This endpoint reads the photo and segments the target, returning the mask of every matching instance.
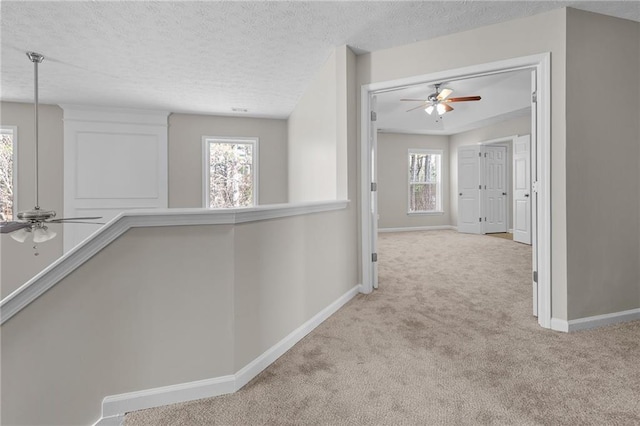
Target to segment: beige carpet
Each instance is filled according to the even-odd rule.
[[[489,236],[506,239],[511,240],[513,240],[513,234],[505,232],[506,233],[490,233],[485,235]]]
[[[461,425],[490,424],[517,425],[640,425],[640,321],[568,335],[541,329],[531,315],[530,247],[503,239],[461,234],[451,231],[385,234],[380,234],[380,289],[369,296],[359,295],[289,351],[242,390],[234,394],[127,414],[125,425]]]

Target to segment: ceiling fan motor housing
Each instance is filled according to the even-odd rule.
[[[19,220],[34,222],[42,222],[52,218],[56,216],[56,212],[54,211],[43,210],[37,209],[32,210],[24,211],[18,213],[17,216]]]

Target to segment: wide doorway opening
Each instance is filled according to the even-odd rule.
[[[549,95],[549,57],[545,54],[363,86],[361,96],[361,215],[363,292],[369,292],[378,287],[378,232],[418,232],[432,230],[483,235],[506,237],[529,247],[516,249],[521,254],[530,253],[530,280],[533,312],[542,327],[550,328],[551,309],[549,199],[550,168]]]

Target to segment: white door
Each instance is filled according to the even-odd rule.
[[[464,233],[469,233],[478,234],[482,233],[480,210],[480,146],[463,146],[458,148],[458,231]]]
[[[513,240],[525,244],[531,244],[532,233],[531,212],[531,152],[530,135],[519,136],[514,142],[513,149],[513,185],[514,189],[513,200]]]
[[[376,107],[377,99],[374,94],[371,98],[371,111],[372,111],[370,131],[370,142],[371,180],[372,184],[371,189],[371,206],[370,210],[371,214],[371,230],[372,268],[371,273],[372,285],[374,289],[378,289],[378,274],[377,251],[378,225],[377,185],[377,160],[376,156],[377,150],[377,136]]]
[[[484,216],[484,233],[502,233],[507,232],[507,205],[506,162],[507,150],[505,146],[486,146],[484,154]]]

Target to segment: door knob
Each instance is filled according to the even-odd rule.
[[[525,197],[529,197],[529,194],[524,194]]]
[[[503,192],[502,195],[505,196],[508,194],[505,192]]]
[[[459,192],[459,196],[462,196],[464,194],[460,193]]]

